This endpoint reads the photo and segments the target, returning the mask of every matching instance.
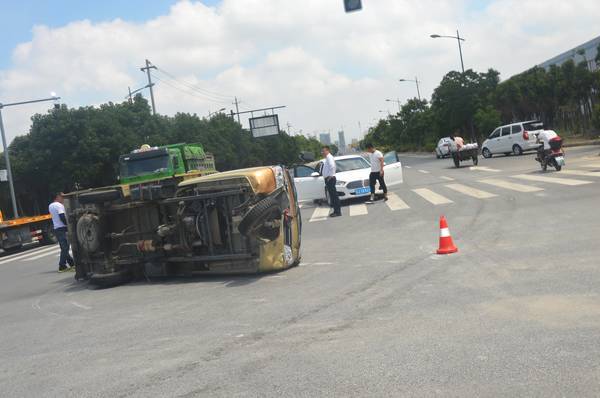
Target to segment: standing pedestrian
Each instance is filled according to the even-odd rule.
[[[333,217],[341,216],[340,200],[337,194],[336,185],[336,167],[335,160],[330,151],[330,146],[323,146],[322,151],[322,155],[324,156],[324,160],[322,168],[322,174],[324,178],[326,188],[329,198],[329,203],[333,210],[333,212],[328,216]]]
[[[56,193],[54,200],[49,206],[49,212],[52,218],[53,226],[55,235],[59,243],[61,251],[59,261],[59,268],[58,272],[73,271],[75,270],[74,260],[69,253],[70,247],[67,237],[67,222],[65,212],[63,193]]]
[[[384,160],[383,155],[380,151],[375,149],[372,143],[367,143],[366,146],[367,152],[369,153],[371,168],[371,172],[369,176],[370,192],[371,193],[369,203],[373,203],[375,200],[375,186],[376,182],[378,180],[380,189],[382,189],[384,194],[384,200],[388,200],[387,191],[387,187],[384,180]]]

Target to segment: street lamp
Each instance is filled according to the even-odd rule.
[[[460,37],[459,31],[457,29],[457,35],[455,36],[449,36],[434,34],[430,35],[431,38],[446,38],[455,39],[459,42],[458,43],[460,57],[462,70],[463,75],[465,71],[464,69],[464,65],[462,53],[461,41],[465,41],[465,39]]]
[[[13,177],[10,162],[10,158],[8,153],[7,144],[3,122],[2,115],[2,109],[6,107],[15,106],[34,103],[50,101],[56,101],[60,99],[60,97],[57,97],[55,93],[51,93],[52,97],[48,98],[11,103],[5,103],[7,104],[0,103],[0,132],[2,140],[5,161],[10,191],[13,210],[13,217],[18,219],[18,212],[16,198],[15,194]]]
[[[395,99],[385,99],[386,102],[396,102],[398,106],[399,114],[401,111],[401,101],[399,99],[393,100]]]
[[[416,85],[417,92],[419,101],[421,101],[421,99],[419,87],[419,82],[417,77],[416,76],[414,80],[408,79],[399,79],[399,82],[414,82]]]
[[[217,115],[215,114],[220,113],[226,110],[226,108],[222,108],[217,111],[215,112],[210,112],[210,109],[208,115],[209,119],[212,115]]]

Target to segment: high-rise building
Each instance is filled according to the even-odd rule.
[[[347,151],[345,137],[344,131],[339,131],[338,133],[338,137],[339,147],[340,153],[344,153]]]
[[[320,133],[319,137],[319,141],[324,145],[331,145],[331,137],[330,133]]]

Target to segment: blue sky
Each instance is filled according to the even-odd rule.
[[[100,1],[62,0],[23,0],[19,1],[2,1],[2,29],[4,33],[0,37],[0,69],[7,67],[10,63],[11,54],[16,45],[31,40],[31,28],[36,25],[46,25],[50,27],[58,27],[77,20],[88,19],[95,22],[119,18],[135,22],[142,22],[157,16],[166,14],[175,0],[104,0]],[[212,5],[218,4],[219,0],[203,0],[203,4]]]

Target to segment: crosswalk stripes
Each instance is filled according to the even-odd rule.
[[[313,213],[309,221],[310,222],[322,221],[326,219],[327,219],[330,210],[329,207],[317,207]]]
[[[445,180],[448,181],[455,181],[455,179],[450,177],[444,176],[440,176],[440,178]]]
[[[479,182],[498,187],[519,192],[525,193],[529,193],[542,191],[545,189],[529,185],[525,185],[511,182],[500,179],[485,179],[483,180],[479,180]]]
[[[20,259],[20,261],[25,262],[33,261],[47,256],[53,255],[58,256],[60,251],[60,250],[58,247],[56,250],[45,253],[35,256],[22,259]]]
[[[590,163],[586,164],[578,165],[581,167],[587,168],[591,168],[600,169],[600,163]]]
[[[497,195],[484,191],[480,190],[461,184],[449,184],[444,186],[445,187],[472,197],[479,199],[486,199],[496,197]]]
[[[418,172],[425,174],[430,174],[430,172],[426,170],[419,169]]]
[[[517,175],[511,177],[524,180],[540,182],[556,184],[571,186],[576,186],[589,184],[593,183],[592,181],[572,179],[560,178],[543,176],[539,175],[532,175],[523,174]]]
[[[1,257],[0,265],[11,262],[16,260],[20,260],[31,257],[36,256],[42,256],[49,255],[59,250],[57,246],[50,246],[52,247],[41,248],[43,249],[33,250],[29,251],[15,254],[9,256]]]
[[[501,172],[501,170],[491,168],[482,166],[473,166],[469,168],[471,169],[469,170],[478,171],[497,172]]]
[[[368,213],[367,207],[366,204],[357,204],[349,206],[349,214],[350,216],[367,215]]]
[[[563,169],[560,174],[565,174],[572,175],[590,177],[600,177],[600,171],[596,171],[576,170],[572,170],[568,169],[568,170]]]
[[[386,202],[386,204],[390,210],[394,211],[399,210],[409,209],[410,208],[399,196],[394,193],[390,193],[389,195],[388,193],[388,199]]]
[[[420,189],[413,189],[413,191],[427,201],[434,205],[448,204],[453,203],[453,201],[426,188],[422,188]]]

